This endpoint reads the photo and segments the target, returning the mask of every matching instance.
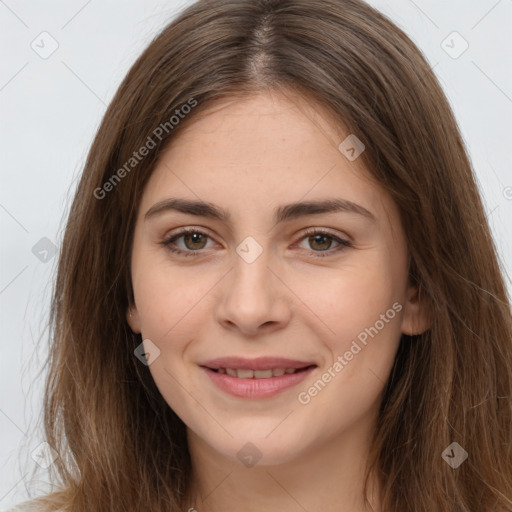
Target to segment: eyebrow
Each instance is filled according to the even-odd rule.
[[[356,213],[374,222],[376,221],[375,216],[368,210],[360,205],[344,199],[335,198],[316,201],[297,202],[279,206],[274,211],[274,220],[276,224],[310,215],[315,215],[327,213],[340,212]],[[145,220],[158,216],[169,211],[175,211],[196,216],[216,219],[224,222],[228,222],[232,219],[229,212],[211,203],[198,200],[185,199],[181,198],[169,198],[155,204],[145,213]]]

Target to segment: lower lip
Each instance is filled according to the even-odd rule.
[[[231,395],[242,398],[255,398],[255,399],[272,397],[283,391],[296,385],[303,381],[316,367],[311,367],[305,370],[291,374],[285,374],[281,376],[261,379],[244,379],[230,376],[226,374],[222,374],[205,367],[200,367],[205,371],[216,386],[223,391]]]

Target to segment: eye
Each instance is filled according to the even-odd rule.
[[[302,238],[309,246],[313,248],[314,257],[326,257],[343,250],[351,246],[350,242],[332,234],[324,229],[316,228],[311,228],[306,232],[306,236]],[[335,248],[331,248],[332,241],[338,244]],[[318,250],[314,250],[316,246]]]
[[[211,237],[206,233],[196,228],[190,227],[181,230],[160,243],[170,251],[179,255],[188,256],[199,256],[203,249],[207,248],[206,243]],[[329,256],[351,246],[350,242],[332,234],[325,230],[317,228],[311,228],[306,233],[299,241],[306,241],[312,249],[313,257],[322,257]],[[183,237],[184,248],[179,248],[175,242]],[[335,248],[330,247],[333,241],[338,244]]]
[[[175,253],[186,256],[196,256],[200,250],[205,248],[206,240],[211,237],[206,233],[196,228],[184,228],[161,243],[172,252]],[[179,240],[182,237],[186,250],[176,247],[175,241]]]

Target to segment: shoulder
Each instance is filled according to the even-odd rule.
[[[43,509],[41,504],[34,501],[25,501],[7,510],[1,509],[0,512],[42,512]],[[60,511],[55,511],[58,512]]]
[[[23,503],[15,506],[12,508],[6,510],[2,509],[0,512],[38,512],[38,511],[37,507],[29,502],[25,503]]]
[[[57,499],[61,497],[56,493],[30,498],[26,498],[24,501],[17,504],[8,509],[0,508],[0,512],[63,512],[60,508],[62,505],[62,499]],[[68,511],[70,507],[63,507]]]

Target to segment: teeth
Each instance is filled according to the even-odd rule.
[[[296,369],[292,368],[287,369],[281,368],[262,370],[241,369],[223,368],[219,368],[217,371],[222,374],[226,374],[230,376],[245,379],[249,379],[253,378],[258,379],[262,379],[281,376],[285,374],[290,374],[295,373]]]
[[[273,372],[272,369],[268,369],[266,370],[256,370],[252,373],[254,373],[254,378],[269,378],[273,376]]]

